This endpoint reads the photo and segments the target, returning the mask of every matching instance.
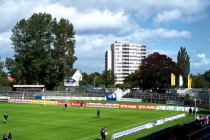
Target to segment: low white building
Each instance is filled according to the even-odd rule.
[[[82,79],[82,72],[81,74],[80,70],[76,69],[75,71],[74,69],[73,75],[70,77],[65,78],[64,81],[64,86],[67,87],[75,86],[79,86],[79,83]]]

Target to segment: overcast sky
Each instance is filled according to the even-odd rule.
[[[210,69],[210,0],[0,0],[0,54],[1,60],[5,60],[6,57],[12,57],[14,54],[10,39],[11,34],[11,30],[18,21],[24,18],[28,19],[33,13],[45,12],[51,14],[53,18],[59,19],[62,17],[67,19],[73,23],[76,33],[75,37],[76,39],[75,54],[78,58],[74,67],[79,69],[83,72],[91,73],[92,72],[102,72],[104,69],[104,59],[105,51],[109,49],[112,43],[117,40],[126,40],[132,43],[146,44],[147,48],[147,54],[150,54],[156,51],[169,56],[175,61],[178,51],[181,46],[186,47],[188,53],[190,57],[191,67],[191,73],[195,74],[204,72]]]

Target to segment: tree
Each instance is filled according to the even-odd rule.
[[[178,53],[177,58],[177,64],[178,66],[181,70],[181,74],[183,77],[183,86],[186,87],[187,87],[187,82],[188,76],[190,72],[190,59],[188,55],[185,47],[181,47]]]
[[[8,84],[8,82],[6,78],[6,74],[3,69],[4,69],[4,66],[5,68],[4,62],[0,61],[0,86],[7,86]],[[0,59],[1,59],[1,58],[0,57]]]
[[[139,79],[140,75],[140,71],[138,70],[137,70],[133,73],[132,73],[126,77],[125,76],[124,82],[124,86],[127,88],[133,89],[135,87],[142,87],[140,86],[141,84],[141,80]]]
[[[207,80],[205,79],[204,75],[198,74],[199,75],[194,75],[192,78],[192,87],[195,88],[208,88],[209,84]]]
[[[208,87],[210,87],[210,70],[209,70],[204,73],[204,77],[207,81],[208,83]]]
[[[4,64],[1,60],[0,62],[0,74],[4,73],[3,72]],[[1,59],[1,58],[0,57],[0,59]]]
[[[160,90],[160,91],[170,87],[170,77],[171,73],[174,73],[176,75],[178,75],[180,71],[175,62],[172,61],[172,59],[165,55],[162,55],[156,52],[143,59],[143,60],[140,66],[139,84],[143,89],[147,89]]]
[[[111,71],[103,71],[103,73],[101,74],[97,72],[92,73],[88,75],[87,73],[83,73],[82,76],[83,74],[83,78],[81,82],[79,82],[83,85],[90,85],[97,86],[112,87],[114,85],[115,81],[115,76],[113,72]]]
[[[10,73],[19,83],[28,84],[45,84],[47,88],[51,89],[55,86],[61,83],[65,77],[69,75],[70,71],[73,69],[73,65],[77,58],[74,55],[74,43],[75,45],[74,36],[75,32],[72,24],[68,20],[61,18],[57,23],[57,20],[52,18],[50,14],[42,13],[37,14],[33,14],[28,20],[24,19],[20,20],[14,27],[12,30],[11,40],[14,47],[15,53],[14,59],[10,58],[6,60],[7,67]]]
[[[106,88],[110,86],[113,86],[115,84],[115,80],[116,78],[113,72],[111,71],[104,71],[102,74],[102,78],[104,82],[103,84],[104,84]]]

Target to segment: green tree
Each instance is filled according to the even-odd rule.
[[[83,74],[82,72],[82,77],[83,75],[82,80],[82,82],[81,80],[79,85],[82,86],[86,86],[90,85],[89,78],[88,74],[84,72]]]
[[[8,78],[5,76],[7,76],[3,69],[4,69],[5,65],[4,62],[0,61],[0,86],[7,86],[8,84],[8,82],[6,78]],[[0,59],[1,59],[1,58],[0,57]]]
[[[87,73],[83,73],[82,76],[83,74],[83,78],[81,82],[79,82],[83,85],[89,85],[98,86],[109,87],[113,87],[114,85],[115,80],[115,76],[113,72],[109,71],[103,71],[103,73],[101,74],[97,72],[92,73],[88,75]]]
[[[188,76],[190,72],[190,59],[187,53],[187,51],[185,47],[181,47],[178,53],[177,58],[177,63],[178,67],[181,69],[181,74],[183,77],[183,87],[187,87],[187,82]]]
[[[204,77],[207,81],[208,83],[208,87],[210,87],[210,70],[209,70],[204,73]]]
[[[28,84],[45,84],[47,88],[51,89],[55,86],[61,83],[65,77],[69,75],[70,71],[73,69],[73,65],[77,58],[74,55],[74,43],[75,45],[74,36],[75,32],[72,24],[67,20],[62,18],[57,23],[57,20],[52,18],[50,14],[42,13],[37,14],[33,14],[28,20],[24,19],[20,20],[14,27],[12,30],[11,40],[14,47],[15,53],[14,59],[11,58],[7,58],[6,62],[9,72],[19,83]]]
[[[0,61],[0,74],[4,73],[3,72],[4,64],[4,62]],[[0,59],[1,59],[1,58],[0,57]]]
[[[101,76],[104,82],[103,85],[105,85],[106,89],[108,87],[110,87],[114,86],[116,77],[115,76],[113,72],[111,71],[105,71],[101,74],[103,75]]]
[[[209,84],[207,80],[205,79],[204,75],[198,74],[199,75],[194,75],[192,78],[192,88],[208,88]]]
[[[165,55],[162,55],[156,52],[143,59],[143,60],[140,66],[139,83],[139,84],[143,89],[147,89],[160,90],[160,91],[170,87],[170,77],[171,73],[174,73],[176,75],[178,75],[180,71],[175,62],[173,62],[171,58]]]
[[[125,77],[124,81],[124,85],[126,88],[130,88],[133,89],[134,87],[138,88],[141,84],[141,80],[139,79],[140,75],[140,71],[138,70],[137,70],[133,73],[132,73],[126,77]]]

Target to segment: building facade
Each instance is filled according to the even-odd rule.
[[[143,58],[144,59],[146,56],[146,47],[145,45],[135,44],[130,43],[127,41],[115,41],[111,46],[110,50],[106,51],[105,58],[105,70],[112,70],[114,73],[116,77],[115,85],[116,84],[123,84],[123,81],[125,77],[132,73],[139,68],[140,65]]]
[[[65,87],[69,87],[74,86],[72,87],[79,86],[79,82],[82,81],[82,73],[79,71],[81,70],[75,69],[73,72],[72,76],[70,77],[65,78],[64,81],[64,85]]]

